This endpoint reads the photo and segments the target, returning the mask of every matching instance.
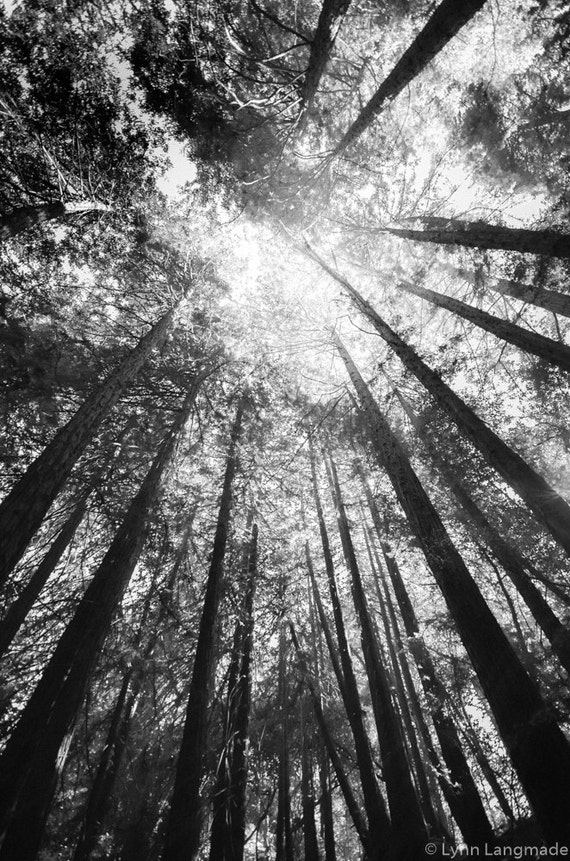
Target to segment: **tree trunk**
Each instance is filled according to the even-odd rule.
[[[90,491],[86,491],[81,496],[34,573],[15,601],[10,606],[0,624],[0,657],[5,654],[51,575],[55,569],[73,538],[84,516]]]
[[[115,706],[104,746],[93,783],[90,790],[78,840],[72,861],[88,861],[95,847],[107,813],[129,735],[132,715],[144,683],[146,665],[154,649],[167,609],[166,603],[160,603],[158,613],[153,625],[153,629],[142,652],[142,660],[137,667],[131,666],[126,673]],[[166,585],[166,593],[170,595],[174,588],[180,567],[186,554],[189,534],[193,517],[192,513]],[[134,638],[133,647],[136,652],[140,651],[151,607],[151,601],[155,592],[155,582],[154,577],[143,608],[138,631]]]
[[[344,685],[341,692],[354,739],[356,758],[361,781],[371,847],[384,845],[389,841],[391,828],[382,797],[379,790],[370,748],[369,740],[364,726],[361,703],[345,630],[344,621],[335,581],[334,566],[319,493],[313,452],[311,447],[311,465],[313,490],[325,565],[339,648],[340,660]]]
[[[317,737],[316,741],[320,792],[320,832],[324,847],[325,861],[337,861],[336,854],[336,848],[330,768],[330,760],[321,737]],[[313,595],[313,583],[316,588],[308,541],[305,546],[308,574],[308,581],[307,588],[313,662],[317,679],[321,679],[324,665],[324,654],[321,631],[318,625],[317,615]],[[321,613],[325,615],[321,605]]]
[[[179,433],[193,408],[198,383],[194,383],[179,414],[165,438],[151,467],[71,620],[59,641],[55,651],[30,699],[22,712],[0,760],[0,822],[5,835],[0,852],[1,861],[32,861],[36,856],[57,782],[58,773],[64,763],[75,720],[100,649],[105,639],[115,611],[127,586],[144,544],[146,524],[158,496],[163,476],[174,452]]]
[[[351,576],[351,588],[354,605],[360,622],[362,646],[375,715],[384,777],[394,839],[400,847],[415,847],[419,851],[426,844],[427,834],[409,768],[402,731],[393,706],[389,684],[379,651],[372,625],[360,572],[353,545],[335,464],[329,454],[332,477],[331,489],[337,511],[339,531],[346,563]]]
[[[308,541],[305,546],[306,561],[314,599],[320,623],[320,627],[325,639],[334,672],[338,683],[339,691],[344,702],[347,695],[343,671],[339,659],[337,651],[323,605],[317,582],[315,576]],[[346,702],[344,707],[347,708]]]
[[[47,582],[73,538],[85,514],[89,498],[98,482],[106,474],[110,474],[111,467],[107,464],[98,470],[90,482],[90,486],[79,495],[73,510],[58,533],[50,548],[32,576],[17,598],[9,607],[4,618],[0,623],[0,658],[5,654]],[[134,425],[133,421],[129,421],[117,437],[116,442],[123,441]]]
[[[432,762],[437,769],[443,794],[466,842],[470,845],[481,845],[492,840],[493,832],[463,750],[455,724],[448,715],[445,708],[447,697],[445,688],[437,674],[428,650],[420,634],[418,622],[396,562],[382,537],[383,531],[379,513],[361,464],[357,459],[355,466],[364,488],[367,502],[377,536],[382,548],[387,569],[391,579],[409,644],[427,700],[430,705],[430,712],[448,774],[439,769],[436,761],[432,756]],[[387,583],[384,583],[388,606],[394,611]],[[382,572],[378,559],[377,571]]]
[[[286,647],[284,621],[281,624],[279,647],[279,689],[280,735],[280,743],[278,773],[278,797],[276,831],[276,861],[294,861],[293,838],[291,818],[290,778],[289,755],[289,726],[288,703],[288,688],[286,674],[286,660],[285,651]]]
[[[215,668],[214,649],[221,581],[230,520],[232,497],[232,486],[237,464],[237,447],[241,432],[242,419],[247,396],[243,395],[239,403],[231,434],[216,530],[206,589],[190,686],[183,736],[177,763],[174,787],[166,829],[163,861],[186,861],[195,857],[199,849],[202,823],[200,788],[203,772],[202,762],[206,744],[207,721],[211,680]]]
[[[485,0],[442,0],[421,31],[365,106],[346,132],[334,151],[337,156],[341,154],[370,126],[388,104],[425,69],[430,62],[461,29],[470,21],[477,11],[483,7]]]
[[[557,616],[526,572],[523,559],[516,549],[508,544],[492,525],[451,469],[448,463],[440,457],[426,439],[422,436],[425,447],[465,514],[488,545],[530,610],[533,617],[551,644],[552,650],[568,673],[570,673],[570,632]],[[418,433],[417,417],[398,392],[400,400]],[[566,595],[565,604],[569,603]]]
[[[64,220],[67,216],[79,213],[102,212],[108,211],[108,207],[103,204],[93,201],[78,202],[66,204],[59,202],[34,206],[25,206],[13,209],[9,212],[0,214],[0,243],[39,224],[52,220]]]
[[[437,784],[430,782],[424,758],[429,758],[437,773],[441,772],[439,760],[429,734],[428,728],[422,713],[405,656],[395,617],[388,618],[389,601],[381,592],[379,583],[378,560],[374,558],[369,537],[365,529],[364,535],[370,567],[374,581],[375,589],[385,634],[385,642],[389,653],[396,699],[406,732],[416,776],[416,781],[424,819],[430,830],[430,836],[449,838],[449,834],[436,812],[435,805],[439,802]]]
[[[305,698],[301,697],[300,704],[301,760],[301,787],[303,826],[304,861],[320,861],[315,820],[315,803],[313,781],[312,750],[311,740],[313,735],[309,733],[305,712],[306,708]]]
[[[110,801],[111,794],[120,763],[122,753],[128,737],[128,732],[134,701],[131,694],[127,703],[127,698],[133,673],[130,669],[125,676],[117,700],[103,750],[90,791],[80,835],[73,857],[73,861],[88,861],[96,845],[103,819]]]
[[[347,292],[356,306],[368,319],[382,338],[386,341],[409,371],[414,374],[434,398],[437,403],[474,444],[486,460],[512,487],[565,550],[570,555],[570,507],[562,497],[517,454],[496,435],[443,381],[440,376],[426,365],[412,348],[403,341],[382,319],[372,307],[348,282],[311,252],[312,256]]]
[[[321,833],[323,838],[325,857],[325,861],[337,861],[335,836],[330,774],[329,760],[326,751],[320,745],[319,770],[320,798],[320,811]]]
[[[324,0],[318,20],[317,28],[312,39],[308,65],[304,77],[301,93],[301,112],[306,114],[310,110],[312,102],[317,92],[321,78],[331,55],[337,35],[350,5],[350,0]]]
[[[565,606],[570,606],[570,597],[562,587],[552,581],[536,568],[531,560],[521,554],[516,547],[504,539],[491,523],[444,460],[440,458],[419,426],[417,416],[409,403],[398,390],[395,390],[400,403],[416,430],[434,463],[451,489],[467,519],[476,527],[478,536],[482,537],[506,572],[514,571],[516,577],[523,575],[543,583]]]
[[[362,845],[366,854],[370,842],[367,827],[358,802],[355,797],[344,769],[334,742],[324,716],[319,696],[311,679],[304,654],[300,648],[294,627],[290,622],[290,633],[298,657],[300,669],[311,696],[315,717],[325,746],[336,776],[348,810]],[[375,854],[366,855],[368,861],[375,861]]]
[[[500,807],[509,823],[513,823],[517,820],[514,812],[483,749],[476,732],[471,723],[468,715],[461,702],[459,708],[455,703],[451,703],[458,716],[458,724],[469,748],[471,749],[484,778],[487,782],[496,798]]]
[[[386,231],[394,235],[422,242],[431,242],[439,244],[479,248],[489,250],[503,250],[544,255],[551,257],[566,258],[570,257],[570,236],[553,230],[514,228],[480,222],[461,221],[456,219],[424,216],[420,220],[426,225],[426,229],[386,228]]]
[[[417,296],[439,307],[444,308],[473,323],[480,328],[505,341],[518,347],[524,351],[537,356],[546,362],[565,371],[570,371],[570,347],[554,340],[523,328],[458,300],[409,282],[400,282],[399,287],[407,292]]]
[[[211,832],[210,861],[242,861],[245,841],[245,816],[247,777],[247,763],[245,753],[248,735],[251,687],[250,669],[253,646],[253,604],[256,585],[257,565],[257,524],[251,527],[251,538],[247,543],[245,565],[247,569],[243,617],[237,621],[228,686],[227,712],[223,755],[220,759],[219,773]]]
[[[424,553],[480,681],[502,737],[546,840],[550,842],[570,840],[570,822],[566,813],[570,807],[570,746],[542,698],[536,683],[527,674],[513,649],[487,605],[411,466],[400,443],[394,435],[342,343],[337,339],[337,348],[344,361],[361,405],[371,446],[380,466],[386,471],[414,535]]]
[[[57,432],[54,438],[30,466],[0,506],[0,585],[4,584],[37,530],[50,506],[67,480],[75,464],[93,438],[97,430],[121,396],[125,388],[132,382],[155,348],[159,346],[168,331],[181,299],[152,328],[122,362],[88,398],[66,425]]]
[[[490,278],[484,280],[484,286],[496,292],[513,297],[525,303],[531,304],[546,310],[570,318],[570,296],[566,294],[504,278]],[[477,285],[480,283],[475,274],[464,269],[458,269],[454,267],[446,267],[449,271],[473,285]]]

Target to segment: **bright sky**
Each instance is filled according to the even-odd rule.
[[[195,181],[197,174],[196,164],[188,158],[185,151],[186,147],[178,141],[170,140],[167,151],[167,155],[170,162],[170,166],[162,176],[158,178],[156,183],[160,191],[173,201],[179,196],[180,188],[186,184]]]

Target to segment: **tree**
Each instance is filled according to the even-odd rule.
[[[511,279],[494,277],[485,280],[484,285],[495,292],[515,298],[522,302],[534,305],[556,314],[560,314],[566,317],[570,317],[570,297],[560,292],[547,289],[537,284],[528,284]],[[466,281],[474,285],[479,285],[479,280],[476,274],[463,269],[455,269],[451,267],[452,271]]]
[[[310,693],[313,705],[314,714],[328,754],[348,809],[362,845],[366,849],[369,845],[369,839],[368,830],[360,809],[349,782],[336,747],[325,718],[316,688],[310,678],[305,656],[301,650],[293,624],[290,626],[291,637],[299,660],[300,668]]]
[[[440,458],[435,451],[431,450],[430,454],[462,509],[481,536],[488,544],[530,610],[535,620],[549,640],[553,650],[566,670],[570,673],[570,633],[530,578],[529,573],[538,573],[532,564],[525,560],[517,550],[509,545],[487,518],[458,479],[453,469]],[[568,597],[561,589],[539,574],[538,579],[548,587],[568,605]],[[416,418],[410,411],[409,404],[406,410],[417,430]]]
[[[554,366],[566,371],[570,370],[570,349],[559,342],[523,328],[456,299],[442,294],[411,282],[400,282],[399,287],[406,292],[418,296],[467,320],[495,336],[512,344]]]
[[[505,744],[546,839],[551,842],[567,832],[568,826],[559,799],[570,792],[566,777],[566,766],[560,767],[561,762],[570,760],[570,747],[553,717],[549,714],[536,683],[527,674],[486,603],[460,556],[453,545],[436,511],[412,469],[402,449],[341,342],[337,340],[336,345],[344,361],[366,417],[366,432],[379,465],[386,470],[413,532],[423,550],[430,568],[445,599],[495,717]],[[547,760],[551,764],[544,770]]]
[[[251,664],[253,648],[253,631],[254,625],[253,606],[257,575],[257,551],[258,527],[253,523],[250,541],[246,545],[244,559],[247,575],[243,619],[238,619],[235,630],[228,684],[226,725],[223,743],[224,747],[218,768],[210,844],[210,861],[242,861],[245,839],[247,772],[246,748],[248,739],[251,693]]]
[[[108,207],[99,203],[87,201],[79,204],[67,205],[60,203],[47,204],[36,206],[21,207],[0,215],[0,241],[4,241],[36,225],[53,220],[61,220],[78,213],[108,212]]]
[[[543,522],[566,552],[570,554],[570,508],[563,498],[516,453],[497,436],[443,381],[439,375],[426,365],[413,349],[392,330],[365,299],[340,275],[318,260],[319,264],[344,288],[358,309],[369,319],[380,336],[388,343],[407,369],[415,375],[435,399],[438,404],[467,436],[487,460],[521,497],[539,520]]]
[[[311,42],[308,64],[304,76],[301,92],[301,115],[310,111],[312,103],[318,90],[319,84],[333,50],[336,38],[342,24],[342,21],[350,6],[350,0],[324,0],[320,13],[317,26]]]
[[[401,228],[384,228],[391,234],[416,241],[479,248],[490,250],[494,249],[544,255],[562,258],[570,258],[570,245],[567,235],[554,230],[542,229],[512,228],[480,222],[472,222],[428,216],[424,216],[422,220],[426,226],[424,230]]]
[[[379,650],[373,627],[360,572],[351,536],[335,463],[329,459],[332,476],[332,489],[346,564],[350,572],[354,605],[360,622],[363,653],[370,685],[382,760],[383,770],[394,838],[397,844],[409,847],[425,845],[427,834],[421,810],[411,776],[405,750],[403,732],[393,706],[388,678]]]
[[[358,688],[350,654],[341,604],[339,599],[334,570],[334,565],[319,492],[314,454],[311,447],[311,465],[312,485],[331,603],[338,644],[339,663],[341,672],[337,671],[337,677],[354,740],[356,756],[368,823],[369,843],[366,847],[368,854],[372,854],[377,846],[382,845],[390,840],[390,824],[378,786],[368,738],[362,716],[362,710]],[[333,638],[327,637],[329,648]]]
[[[2,756],[2,773],[0,819],[4,836],[0,857],[13,858],[15,852],[23,859],[32,859],[36,856],[60,770],[64,761],[78,710],[95,663],[119,602],[127,586],[144,544],[146,523],[157,498],[165,471],[171,461],[179,434],[191,413],[199,384],[198,380],[187,395],[180,412],[166,436],[139,491],[132,501],[123,521],[62,637],[38,684],[21,715]]]
[[[237,466],[237,449],[242,429],[242,420],[249,397],[247,393],[242,395],[237,407],[228,450],[221,498],[212,552],[188,697],[188,702],[182,740],[177,762],[176,773],[165,837],[164,861],[178,861],[195,856],[199,846],[202,822],[202,802],[200,796],[200,786],[203,772],[202,761],[205,745],[210,687],[214,664],[215,633],[220,595],[220,587],[231,513],[232,497],[232,485]]]
[[[0,527],[2,534],[0,541],[0,583],[4,583],[24,552],[52,503],[70,475],[75,464],[108,414],[154,350],[160,345],[167,333],[183,297],[140,339],[136,347],[126,356],[117,368],[89,397],[67,424],[59,430],[47,447],[34,461],[0,505]]]
[[[444,685],[439,678],[428,650],[421,636],[418,622],[398,567],[389,546],[384,539],[384,531],[379,511],[371,491],[361,461],[355,460],[355,468],[364,488],[367,503],[392,583],[410,648],[418,669],[421,682],[429,703],[431,715],[448,775],[439,772],[440,782],[445,798],[466,842],[473,846],[492,841],[492,830],[459,738],[456,726],[446,711],[447,696]],[[387,586],[385,591],[388,608],[392,607]],[[378,572],[382,568],[376,558]],[[397,633],[397,624],[393,628]]]
[[[484,5],[485,0],[444,0],[438,6],[416,38],[405,52],[348,129],[334,149],[334,156],[341,155],[374,121],[388,103],[398,96],[445,46],[471,19]]]

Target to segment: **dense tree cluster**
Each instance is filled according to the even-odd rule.
[[[356,0],[165,2],[161,0],[25,0],[0,13],[0,356],[0,459],[0,861],[320,861],[406,861],[459,854],[530,857],[570,844],[570,437],[566,418],[570,404],[570,294],[568,14],[563,3],[450,0],[369,4]]]

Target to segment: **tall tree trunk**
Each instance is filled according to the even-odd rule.
[[[320,804],[320,811],[321,831],[323,839],[325,856],[325,861],[337,861],[332,798],[329,759],[325,750],[320,750],[319,766]]]
[[[90,490],[82,494],[45,555],[30,579],[17,598],[10,606],[0,624],[0,657],[5,654],[26,618],[33,605],[70,544],[85,514]]]
[[[405,52],[348,129],[334,150],[334,155],[340,155],[370,126],[388,104],[425,69],[430,62],[476,13],[484,4],[485,0],[443,0],[435,10],[423,28]]]
[[[498,437],[471,409],[468,405],[445,384],[439,375],[427,366],[414,350],[391,329],[364,298],[342,277],[311,252],[312,257],[346,290],[356,306],[372,324],[378,333],[394,351],[408,370],[415,375],[434,398],[436,402],[475,445],[487,461],[512,487],[565,550],[570,554],[570,507],[562,497],[515,452]]]
[[[289,744],[288,688],[286,670],[286,647],[284,622],[282,619],[279,644],[279,701],[280,723],[280,741],[278,775],[278,797],[276,831],[276,861],[294,861],[293,838],[291,816]]]
[[[316,579],[308,542],[305,546],[306,561],[314,599],[320,623],[320,627],[325,639],[332,665],[337,681],[340,693],[346,708],[348,704],[344,701],[347,694],[344,676],[334,641],[322,602],[320,593]]]
[[[489,608],[447,533],[443,524],[411,466],[400,443],[393,433],[342,343],[337,339],[336,344],[360,401],[371,446],[380,466],[387,472],[397,497],[440,589],[482,686],[502,737],[546,840],[550,842],[570,840],[570,822],[566,813],[570,807],[570,746],[542,698],[537,685],[528,675]]]
[[[332,492],[337,511],[339,531],[346,563],[351,576],[351,588],[354,605],[360,622],[362,647],[372,698],[380,747],[383,771],[394,838],[401,848],[415,847],[419,851],[426,844],[427,834],[409,768],[402,731],[393,706],[388,678],[380,655],[370,617],[365,593],[348,523],[335,463],[329,453],[332,478]]]
[[[0,853],[1,861],[32,861],[36,856],[56,785],[58,773],[64,762],[74,723],[100,649],[105,639],[115,611],[127,586],[144,544],[147,520],[159,494],[162,478],[174,452],[179,433],[192,410],[199,383],[195,383],[185,400],[183,407],[165,438],[151,467],[71,620],[59,641],[55,651],[31,697],[23,711],[0,759],[0,823],[5,834]]]
[[[203,772],[203,757],[206,746],[206,733],[211,680],[215,669],[214,650],[221,581],[230,520],[232,500],[232,486],[237,464],[237,447],[241,432],[242,420],[247,396],[243,395],[239,402],[232,430],[225,471],[222,493],[199,630],[182,739],[178,758],[173,792],[165,835],[163,861],[186,861],[195,857],[199,849],[202,823],[202,807],[200,788]]]
[[[321,736],[316,738],[320,795],[320,831],[324,848],[325,861],[337,861],[336,854],[336,840],[335,836],[330,766],[330,760]],[[308,571],[307,595],[308,595],[312,653],[313,663],[317,679],[321,679],[324,665],[324,652],[321,631],[318,624],[316,603],[313,598],[313,583],[316,588],[308,541],[305,546]]]
[[[89,498],[101,478],[110,474],[112,466],[107,464],[96,472],[90,482],[90,486],[80,494],[71,513],[61,528],[45,556],[18,597],[9,607],[4,617],[0,623],[0,658],[5,654],[47,582],[72,540],[85,514]],[[135,424],[130,420],[117,437],[116,442],[122,442]]]
[[[315,820],[315,802],[313,780],[313,775],[311,734],[307,725],[305,697],[300,697],[300,704],[301,762],[301,784],[304,852],[304,861],[320,861]]]
[[[370,843],[367,826],[358,803],[354,795],[333,739],[325,719],[319,696],[308,671],[306,659],[300,647],[294,627],[290,623],[290,633],[297,655],[302,675],[310,693],[316,720],[325,746],[336,776],[348,810],[363,848],[366,853]],[[374,861],[375,857],[374,851],[371,855],[365,854],[368,861]]]
[[[437,306],[448,310],[469,321],[498,338],[516,346],[526,352],[537,356],[546,362],[565,371],[570,371],[570,347],[552,339],[523,328],[456,299],[444,295],[410,282],[400,282],[399,287],[405,291],[426,300]]]
[[[378,560],[374,558],[369,537],[365,529],[364,534],[366,547],[384,630],[384,639],[389,654],[396,699],[405,729],[416,776],[416,781],[424,819],[430,830],[430,836],[450,837],[436,811],[438,800],[437,784],[430,782],[424,758],[429,758],[437,773],[441,769],[438,757],[430,737],[428,728],[422,713],[403,649],[403,645],[393,616],[389,621],[387,599],[381,592],[379,583]]]
[[[154,578],[144,605],[139,627],[132,646],[136,652],[142,651],[142,660],[137,667],[131,666],[125,675],[115,706],[104,746],[87,802],[78,840],[73,857],[73,861],[88,861],[95,847],[107,813],[129,735],[132,715],[143,686],[145,678],[146,665],[154,650],[168,606],[161,602],[152,630],[145,646],[141,650],[155,591],[155,583]],[[194,514],[190,518],[166,584],[166,594],[171,594],[176,582],[180,567],[186,555],[190,529]]]
[[[97,430],[121,396],[125,388],[132,382],[155,348],[161,344],[170,327],[174,315],[182,298],[151,329],[121,363],[91,395],[30,466],[5,499],[0,506],[0,586],[5,583],[10,573],[22,556],[52,503],[67,480],[75,464],[93,438]]]
[[[550,642],[554,653],[566,671],[570,673],[570,632],[557,616],[526,572],[524,562],[517,550],[505,541],[478,506],[450,467],[422,435],[424,445],[437,468],[441,473],[463,511],[490,548],[530,610],[533,617]],[[400,401],[418,433],[417,416],[398,392]],[[565,595],[565,602],[568,606],[568,599]]]
[[[490,251],[494,249],[536,254],[561,258],[570,258],[570,236],[553,230],[514,228],[480,222],[461,221],[456,219],[424,216],[420,219],[426,226],[425,230],[402,228],[385,228],[391,234],[416,241],[485,249]]]
[[[570,595],[561,587],[537,569],[535,565],[514,546],[504,539],[475,502],[464,486],[444,459],[440,458],[419,425],[417,416],[407,400],[396,388],[395,392],[403,408],[416,430],[434,463],[443,476],[456,498],[461,510],[477,529],[477,535],[482,537],[499,562],[507,572],[512,570],[517,578],[521,574],[543,583],[565,606],[570,606]]]
[[[526,284],[510,279],[494,277],[484,280],[483,286],[497,292],[517,299],[525,303],[531,304],[546,310],[570,318],[570,295],[546,289],[539,286]],[[475,273],[462,269],[450,266],[446,267],[449,271],[473,285],[481,284]]]
[[[32,227],[50,220],[63,220],[68,216],[79,213],[102,212],[108,211],[108,207],[95,201],[85,201],[66,204],[59,202],[34,206],[24,206],[13,209],[9,212],[0,214],[0,243]]]
[[[232,802],[229,819],[230,833],[230,850],[228,854],[228,861],[242,861],[244,852],[245,838],[247,771],[246,748],[248,735],[251,699],[251,664],[253,649],[253,632],[254,624],[253,605],[257,579],[258,537],[258,529],[255,523],[252,528],[252,532],[248,571],[248,580],[244,605],[245,616],[240,673],[238,683],[238,697],[236,709],[232,756],[230,760],[230,782]]]
[[[123,749],[128,737],[128,730],[134,702],[132,695],[127,699],[133,673],[130,669],[125,676],[116,702],[101,758],[90,791],[79,840],[73,856],[73,861],[87,861],[95,848],[103,819],[109,803],[112,790],[118,770]]]
[[[245,815],[247,776],[247,764],[245,752],[247,743],[250,708],[250,690],[251,686],[250,669],[253,646],[253,604],[256,584],[257,564],[257,525],[250,525],[251,535],[246,546],[245,561],[245,593],[243,617],[237,620],[229,675],[223,754],[220,758],[219,772],[216,787],[210,845],[210,861],[242,861],[245,841]]]
[[[324,0],[319,17],[317,27],[311,42],[310,55],[301,90],[301,110],[303,114],[309,111],[313,100],[317,92],[321,78],[332,53],[333,48],[344,17],[348,10],[351,0]]]
[[[508,822],[513,823],[517,818],[506,796],[483,748],[475,730],[466,711],[460,702],[459,708],[456,703],[452,701],[452,706],[459,718],[458,724],[469,748],[470,748],[481,771],[497,800]]]
[[[339,648],[340,660],[344,685],[340,688],[354,739],[356,758],[360,776],[370,839],[370,847],[386,845],[390,838],[391,827],[377,781],[368,738],[364,725],[359,692],[352,664],[342,611],[336,585],[333,560],[321,502],[318,489],[317,478],[313,452],[311,446],[311,465],[313,490],[325,565]]]
[[[491,841],[493,832],[463,750],[455,724],[448,715],[445,706],[447,699],[445,687],[439,678],[428,650],[420,634],[418,622],[396,562],[382,537],[383,531],[379,513],[360,462],[355,461],[356,470],[362,481],[374,527],[382,548],[387,569],[391,579],[410,647],[426,697],[448,774],[438,770],[441,787],[451,812],[457,823],[466,843],[470,845],[480,845]],[[390,608],[391,600],[388,588],[385,582],[385,592]],[[431,759],[437,769],[436,759]],[[377,570],[382,573],[378,563]]]

